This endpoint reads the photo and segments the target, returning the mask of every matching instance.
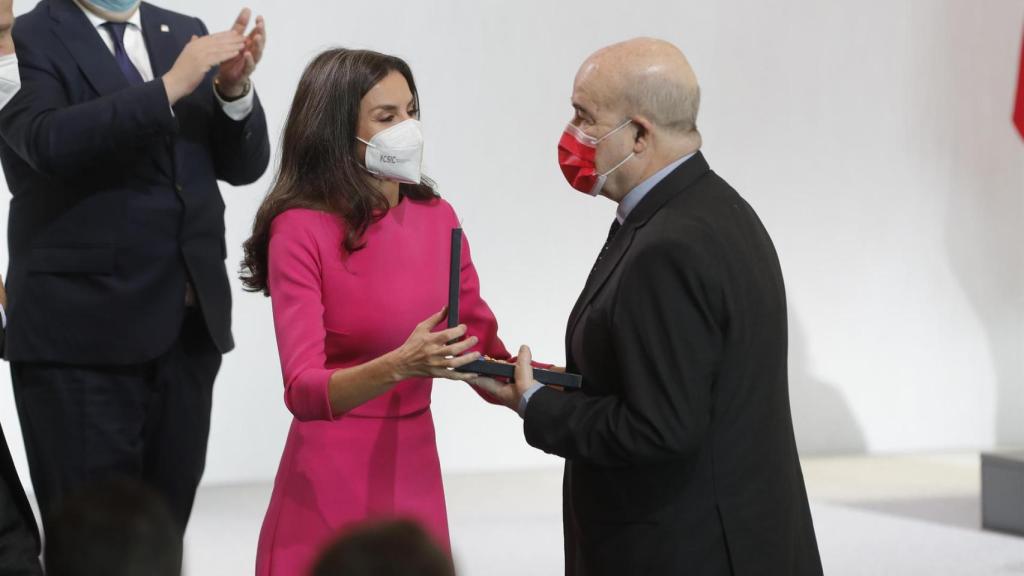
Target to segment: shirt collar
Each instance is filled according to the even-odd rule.
[[[75,4],[83,11],[94,28],[100,29],[107,21],[86,8],[77,0],[75,0]],[[141,4],[126,22],[127,24],[131,25],[140,30],[141,30]]]
[[[677,168],[697,153],[693,152],[673,162],[645,180],[631,190],[619,203],[616,213],[617,220],[621,225],[633,210],[654,187]]]

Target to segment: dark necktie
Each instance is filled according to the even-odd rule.
[[[621,227],[620,223],[617,218],[610,227],[607,239],[600,253],[599,254],[590,274],[593,275],[601,261],[604,257],[609,249],[612,242],[616,234]]]
[[[124,44],[124,39],[127,23],[119,22],[105,22],[102,26],[107,29],[113,41],[114,49],[114,56],[118,64],[129,84],[134,86],[144,83],[144,79],[138,70],[131,61],[126,51]]]

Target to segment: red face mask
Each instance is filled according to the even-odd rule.
[[[559,165],[568,183],[575,189],[593,196],[597,196],[603,187],[609,175],[616,170],[632,157],[635,153],[629,155],[610,170],[602,174],[597,172],[595,161],[597,144],[633,122],[628,119],[601,138],[595,138],[587,134],[573,124],[568,124],[562,135],[558,145],[558,153]]]

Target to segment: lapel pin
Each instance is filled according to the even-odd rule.
[[[161,24],[160,28],[161,32],[170,32],[170,28],[169,26],[165,24]]]

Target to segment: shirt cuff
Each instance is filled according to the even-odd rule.
[[[2,322],[2,327],[5,331],[7,322],[6,312],[4,306],[0,305],[0,322]]]
[[[544,386],[540,383],[536,383],[524,393],[520,400],[518,410],[519,415],[523,418],[525,418],[526,411],[529,401],[536,392]]]
[[[222,109],[227,116],[236,122],[245,120],[253,110],[255,89],[254,85],[250,80],[250,87],[247,93],[237,100],[229,102],[225,100],[221,97],[216,89],[214,89],[214,94]]]

